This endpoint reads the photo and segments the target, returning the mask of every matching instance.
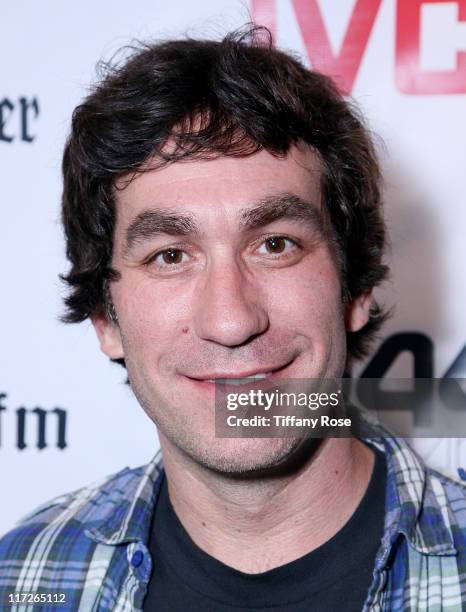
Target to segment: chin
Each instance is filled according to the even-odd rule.
[[[181,450],[200,466],[232,478],[237,477],[248,478],[274,476],[284,472],[294,470],[309,458],[309,451],[316,446],[315,440],[311,441],[297,438],[236,438],[232,439],[224,438],[216,438],[214,444],[199,445],[199,439],[196,444],[192,444],[180,446]]]

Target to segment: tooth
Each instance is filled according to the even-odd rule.
[[[219,383],[223,384],[238,385],[246,384],[249,382],[256,380],[260,380],[264,379],[272,373],[268,372],[266,373],[260,373],[246,377],[240,378],[221,378],[210,380],[209,382]]]

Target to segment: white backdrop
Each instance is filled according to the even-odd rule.
[[[340,76],[340,81],[361,106],[371,126],[385,141],[384,163],[387,179],[387,218],[392,237],[392,279],[379,294],[387,305],[396,304],[396,314],[383,331],[386,338],[404,331],[426,335],[433,345],[433,375],[442,376],[465,348],[466,176],[466,1],[450,2],[375,0],[253,0],[206,0],[196,3],[189,0],[141,0],[131,5],[127,1],[63,3],[57,0],[40,3],[29,1],[1,4],[0,158],[1,164],[0,251],[0,488],[2,495],[0,533],[11,527],[16,519],[50,497],[66,492],[125,467],[147,462],[158,447],[155,429],[124,384],[125,371],[102,355],[89,322],[69,327],[58,322],[63,291],[56,275],[67,270],[59,218],[61,152],[72,112],[94,77],[94,63],[134,39],[175,37],[186,33],[215,38],[247,21],[249,11],[274,30],[279,46],[299,52],[307,63]],[[466,447],[461,440],[424,440],[417,446],[430,463],[454,475],[457,466],[466,466]],[[412,376],[412,358],[405,352],[391,370],[399,375]],[[65,448],[58,448],[57,427],[60,415],[66,415]],[[466,353],[456,361],[456,376],[466,377]],[[44,448],[38,448],[40,419],[44,420]]]

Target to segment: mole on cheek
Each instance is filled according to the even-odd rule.
[[[189,328],[186,326],[182,328],[182,333],[184,333],[184,334],[188,333]]]

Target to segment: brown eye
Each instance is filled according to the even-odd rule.
[[[269,238],[265,241],[266,248],[269,253],[276,254],[280,254],[285,250],[286,246],[286,239],[282,237],[278,236]]]
[[[168,248],[158,252],[149,259],[146,265],[151,267],[155,264],[155,268],[161,271],[168,268],[186,264],[188,262],[189,258],[184,250],[176,248]]]
[[[256,252],[270,262],[274,261],[278,262],[286,259],[286,261],[296,260],[296,258],[302,250],[302,246],[294,240],[285,236],[278,235],[264,238]]]
[[[183,256],[183,252],[178,249],[168,249],[160,253],[165,264],[178,264],[182,262]]]

